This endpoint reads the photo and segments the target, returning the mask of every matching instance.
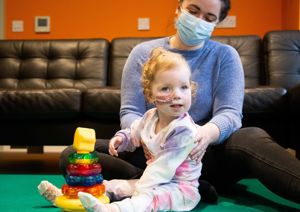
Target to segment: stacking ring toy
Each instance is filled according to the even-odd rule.
[[[84,212],[86,211],[82,205],[79,199],[80,198],[69,198],[66,196],[63,195],[58,197],[55,200],[55,205],[60,208],[61,208],[65,211],[80,212]],[[105,204],[110,202],[109,198],[104,194],[100,196],[96,196],[96,197],[101,203]]]
[[[96,163],[92,164],[69,164],[67,168],[67,173],[68,175],[79,176],[88,176],[93,175],[100,174],[102,170],[101,165],[99,163]]]
[[[71,186],[92,186],[96,184],[101,184],[103,180],[103,178],[101,174],[96,174],[98,175],[88,176],[77,176],[67,175],[66,178],[66,183]]]
[[[78,198],[78,192],[84,192],[92,194],[94,196],[101,196],[105,191],[105,186],[102,184],[97,184],[93,186],[70,186],[66,184],[65,183],[62,187],[62,193],[66,196],[70,198]]]
[[[94,153],[87,153],[83,154],[77,153],[72,153],[68,158],[69,163],[74,164],[91,164],[96,163],[98,162],[98,158],[96,154]]]
[[[76,152],[71,154],[68,158],[69,165],[68,165],[66,170],[67,174],[65,178],[66,183],[62,187],[62,191],[63,195],[55,198],[54,205],[66,211],[84,212],[85,210],[81,203],[80,199],[78,197],[78,192],[85,192],[90,194],[97,198],[101,203],[106,204],[110,202],[109,198],[105,193],[105,186],[103,183],[103,177],[101,173],[102,169],[101,165],[98,162],[98,157],[96,153],[93,153],[96,140],[95,130],[87,128],[78,127],[75,132],[73,146]]]

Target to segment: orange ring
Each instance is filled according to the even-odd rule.
[[[78,192],[84,192],[92,194],[94,196],[100,196],[105,193],[105,188],[104,184],[98,184],[91,186],[70,186],[66,184],[65,183],[62,187],[62,193],[66,196],[70,198],[78,198]]]

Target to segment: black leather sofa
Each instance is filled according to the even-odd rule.
[[[74,131],[78,126],[95,128],[98,138],[109,138],[119,129],[120,83],[123,66],[131,50],[136,44],[154,38],[116,38],[110,42],[104,39],[48,40],[0,40],[0,145],[42,146],[47,145],[67,145],[72,144]],[[297,132],[300,127],[299,119],[300,89],[300,59],[300,31],[276,31],[267,33],[263,39],[256,35],[238,36],[216,36],[212,38],[232,46],[239,52],[245,73],[245,93],[243,126],[259,126],[267,131],[284,147],[299,148]]]
[[[287,125],[288,131],[283,141],[293,148],[297,150],[297,156],[300,160],[300,141],[298,133],[300,132],[300,60],[300,31],[295,30],[293,31],[275,31],[269,32],[264,36],[263,40],[264,46],[265,66],[265,70],[267,78],[267,84],[278,87],[282,87],[287,89],[287,94],[286,96],[287,102],[285,110],[288,112],[287,119],[285,119],[285,124]]]

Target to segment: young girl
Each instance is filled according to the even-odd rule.
[[[185,211],[192,210],[200,200],[200,196],[198,192],[198,179],[201,172],[202,164],[191,159],[188,155],[195,146],[196,126],[187,112],[191,106],[192,94],[196,87],[191,80],[191,74],[189,66],[183,57],[179,54],[167,51],[162,48],[157,48],[152,51],[150,58],[143,66],[142,83],[144,94],[148,102],[153,103],[156,107],[147,111],[141,119],[137,120],[131,125],[130,129],[125,129],[120,131],[110,140],[109,151],[111,155],[118,156],[118,152],[127,151],[134,151],[138,146],[143,146],[147,160],[147,166],[143,174],[140,179],[128,180],[113,180],[105,182],[107,192],[112,193],[118,198],[124,200],[114,202],[110,204],[102,204],[90,194],[80,192],[78,195],[84,207],[89,211],[159,211],[163,210],[172,211]]]

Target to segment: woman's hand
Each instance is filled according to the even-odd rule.
[[[110,155],[114,156],[118,156],[118,154],[117,150],[119,146],[120,146],[123,141],[123,138],[120,136],[115,136],[110,140],[109,145],[109,151]]]
[[[196,143],[198,143],[196,147],[192,150],[189,156],[198,163],[200,163],[205,153],[208,146],[216,141],[219,137],[220,133],[219,129],[215,124],[211,123],[208,123],[202,126],[197,125],[197,132],[195,140]]]

